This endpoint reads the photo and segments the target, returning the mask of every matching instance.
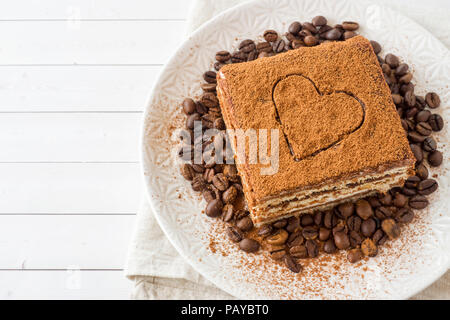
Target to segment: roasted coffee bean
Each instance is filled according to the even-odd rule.
[[[415,118],[416,122],[420,123],[421,122],[427,122],[429,119],[431,115],[431,112],[428,110],[423,110],[416,114]]]
[[[408,178],[405,183],[405,187],[409,188],[411,189],[416,188],[421,181],[417,176],[412,176]]]
[[[317,238],[318,236],[318,231],[316,226],[308,226],[303,229],[302,232],[303,237],[307,240],[313,240]]]
[[[337,40],[342,36],[342,32],[339,29],[335,28],[328,31],[324,34],[324,38],[328,40]]]
[[[360,217],[364,220],[366,220],[373,216],[374,213],[372,208],[369,203],[365,200],[358,200],[356,203],[356,211],[359,217]]]
[[[313,218],[315,225],[320,226],[322,226],[323,222],[324,213],[320,211],[315,213]]]
[[[240,242],[243,238],[244,235],[243,234],[240,230],[235,227],[228,227],[226,230],[226,232],[229,238],[232,242]]]
[[[359,232],[361,227],[362,221],[363,220],[359,217],[355,215],[354,215],[350,217],[349,217],[347,221],[347,225],[349,230]]]
[[[432,109],[438,108],[440,105],[441,101],[439,95],[433,92],[429,92],[431,93],[427,93],[425,97],[425,100],[428,106]]]
[[[284,258],[286,256],[286,252],[283,250],[281,251],[276,251],[271,253],[271,258],[275,260],[280,260]]]
[[[323,223],[326,228],[331,229],[335,227],[337,223],[337,218],[333,211],[334,210],[329,210],[325,212],[324,219]]]
[[[267,243],[271,244],[272,245],[281,245],[285,243],[286,243],[287,240],[289,235],[288,236],[288,232],[283,229],[279,229],[272,235],[267,238]]]
[[[399,82],[402,83],[406,84],[410,83],[413,77],[414,76],[410,73],[406,73],[406,74],[401,77],[400,76]]]
[[[319,233],[319,240],[321,241],[325,241],[329,239],[331,234],[331,231],[329,229],[325,228],[321,227],[323,228],[320,228]]]
[[[327,24],[327,19],[323,16],[317,16],[312,19],[312,24],[316,27],[323,26]]]
[[[185,114],[189,115],[195,112],[196,106],[195,102],[191,99],[190,98],[186,98],[183,102],[182,104],[183,110]]]
[[[392,98],[395,104],[398,105],[402,103],[403,101],[402,95],[401,97],[399,94],[392,94]]]
[[[344,32],[343,36],[344,40],[347,40],[354,37],[358,35],[356,32],[351,31],[347,31],[345,32]]]
[[[223,204],[221,200],[219,199],[214,199],[208,203],[205,211],[207,216],[214,218],[217,217],[221,216],[223,207]]]
[[[308,253],[307,248],[303,245],[297,245],[299,246],[294,246],[290,248],[289,252],[291,255],[293,257],[297,259],[304,259],[308,257]]]
[[[197,101],[196,106],[196,112],[200,114],[201,115],[205,115],[208,111],[208,109],[201,101]]]
[[[375,244],[379,244],[379,241],[384,237],[384,233],[383,230],[379,229],[378,229],[374,234],[372,238],[372,240],[373,240]]]
[[[426,180],[428,178],[429,174],[428,170],[426,166],[422,164],[419,164],[416,169],[416,173],[419,178],[423,180]]]
[[[195,164],[192,165],[193,170],[197,173],[204,173],[205,171],[205,167],[201,165]]]
[[[413,92],[414,94],[414,89],[415,89],[414,85],[411,83],[407,83],[409,84],[405,84],[401,85],[400,89],[400,93],[403,95],[404,95],[408,92]]]
[[[208,92],[206,92],[201,96],[200,101],[208,108],[212,108],[217,107],[219,106],[219,102],[217,97],[214,93]]]
[[[431,166],[436,167],[440,166],[442,164],[443,160],[443,154],[439,151],[436,150],[428,154],[428,162]]]
[[[401,63],[395,70],[396,77],[397,76],[402,77],[408,73],[409,68],[408,64],[404,63]]]
[[[214,120],[214,124],[213,125],[214,129],[221,130],[225,130],[226,128],[223,118],[216,118],[218,119]]]
[[[250,53],[250,52],[255,50],[256,48],[256,46],[253,40],[247,39],[243,41],[242,41],[239,46],[239,50],[245,53]]]
[[[380,44],[378,42],[371,40],[370,42],[375,53],[375,54],[379,54],[381,52],[382,48]]]
[[[220,191],[224,191],[228,189],[229,184],[228,180],[224,175],[223,173],[219,173],[215,175],[212,181],[214,186]]]
[[[403,119],[401,119],[401,123],[403,128],[407,133],[409,129],[407,120]],[[402,109],[397,109],[400,110],[404,110]]]
[[[417,194],[417,190],[408,188],[406,187],[405,187],[401,189],[402,194],[403,194],[409,197],[413,196]]]
[[[220,70],[225,64],[226,63],[216,62],[214,64],[214,68],[216,71],[220,71]]]
[[[234,208],[232,204],[227,204],[223,207],[222,212],[222,217],[223,221],[228,222],[232,221],[234,217]]]
[[[374,219],[372,218],[369,219],[364,221],[363,221],[361,225],[361,230],[362,234],[366,237],[371,237],[374,233],[376,230],[376,223]]]
[[[231,59],[231,55],[230,52],[226,51],[221,51],[217,52],[215,57],[218,62],[224,63],[230,60]]]
[[[257,59],[259,55],[259,53],[255,50],[256,51],[252,51],[248,54],[247,61],[253,61]]]
[[[201,121],[201,117],[200,114],[196,113],[193,113],[187,117],[186,123],[186,127],[189,129],[194,129],[195,123],[196,122]]]
[[[361,250],[364,255],[368,257],[374,257],[378,254],[378,250],[377,246],[372,239],[368,238],[364,240],[361,245]]]
[[[263,35],[265,40],[268,42],[275,42],[278,38],[278,33],[274,30],[266,30]]]
[[[419,145],[415,144],[411,144],[410,146],[411,150],[413,153],[417,161],[417,163],[421,163],[423,160],[423,152]]]
[[[416,97],[413,91],[407,91],[404,96],[404,100],[407,106],[412,107],[414,107],[416,103]],[[417,109],[416,112],[417,114]]]
[[[268,42],[261,42],[260,44],[259,42],[256,48],[259,53],[265,52],[267,53],[271,53],[273,52],[273,48],[271,44]]]
[[[203,83],[202,82],[201,87],[204,93],[205,92],[209,92],[213,93],[216,92],[216,88],[217,88],[216,84],[212,83],[211,84],[209,83]]]
[[[283,245],[267,245],[267,250],[272,253],[275,252],[281,251],[285,251],[286,247]]]
[[[181,167],[181,173],[183,177],[187,180],[192,181],[195,173],[191,165],[189,164],[183,164]]]
[[[298,35],[298,33],[302,30],[302,26],[300,22],[296,21],[292,23],[291,24],[288,29],[289,33],[293,34],[294,35]]]
[[[306,226],[310,226],[314,224],[314,220],[312,215],[308,214],[307,214],[300,216],[300,222],[301,226],[306,227]]]
[[[399,61],[398,57],[390,53],[386,55],[385,59],[386,63],[390,65],[391,68],[397,68],[399,65]]]
[[[347,259],[350,263],[354,263],[358,262],[363,258],[362,253],[360,249],[356,248],[356,249],[349,250],[348,254],[347,255]]]
[[[355,211],[354,205],[352,202],[348,202],[338,206],[338,210],[343,218],[347,218],[351,216]]]
[[[243,218],[238,221],[237,221],[236,225],[240,230],[245,231],[250,231],[253,227],[253,223],[250,217],[249,218],[248,216]]]
[[[199,192],[203,191],[206,187],[206,182],[202,176],[200,175],[198,175],[194,177],[191,183],[192,189],[197,192]]]
[[[209,71],[205,72],[203,76],[204,80],[208,83],[215,83],[217,82],[216,77],[216,72],[212,71]]]
[[[306,36],[304,39],[304,41],[305,45],[311,47],[309,46],[314,46],[318,44],[318,41],[316,37],[312,36]]]
[[[245,52],[239,51],[232,54],[232,63],[239,63],[247,61],[247,54]]]
[[[360,245],[363,240],[361,236],[358,232],[354,231],[351,231],[349,234],[349,238],[351,247],[355,248],[356,247]]]
[[[335,253],[337,249],[333,239],[328,239],[324,244],[323,250],[327,253],[330,254]]]
[[[334,236],[334,240],[335,244],[338,249],[344,250],[350,247],[350,243],[348,235],[343,232],[337,232]]]
[[[382,221],[382,229],[390,239],[394,239],[400,236],[400,229],[394,219],[387,219]]]
[[[412,221],[414,217],[414,212],[411,210],[407,208],[402,208],[397,212],[395,216],[395,220],[400,223],[408,223]]]
[[[302,266],[295,261],[290,255],[285,255],[284,260],[285,264],[289,269],[291,271],[295,273],[299,273],[302,269]]]
[[[333,235],[338,232],[341,232],[348,233],[348,229],[345,221],[343,220],[339,220],[336,226],[332,229],[332,233]]]
[[[304,41],[303,41],[299,39],[296,39],[292,41],[292,47],[293,49],[297,49],[301,47],[304,47],[305,45]]]
[[[233,186],[231,186],[223,193],[222,198],[223,202],[227,204],[231,204],[234,203],[237,197],[237,191],[235,187]]]
[[[257,252],[259,250],[260,246],[259,242],[256,241],[256,240],[245,238],[239,242],[239,245],[240,249],[246,252],[251,253]]]
[[[417,187],[418,193],[421,195],[428,195],[434,192],[438,189],[438,182],[433,179],[428,179],[420,182]]]
[[[278,221],[274,223],[273,222],[273,227],[277,228],[278,229],[284,228],[287,224],[287,219],[283,219]]]
[[[258,229],[258,235],[264,237],[269,236],[272,232],[273,231],[273,227],[270,225],[264,225]]]
[[[435,140],[431,137],[427,137],[423,142],[422,145],[424,151],[428,152],[432,152],[436,150],[437,146],[437,144]]]
[[[432,133],[432,129],[430,125],[428,123],[424,122],[419,122],[416,126],[416,131],[423,136],[428,136]]]
[[[345,30],[350,31],[354,31],[358,29],[359,29],[359,24],[357,22],[349,21],[344,21],[342,24],[342,28]]]
[[[304,239],[301,233],[301,231],[297,231],[295,232],[290,234],[287,241],[287,245],[292,247],[295,246],[301,245],[304,243]]]
[[[433,131],[437,132],[442,130],[444,126],[444,122],[441,116],[437,114],[432,114],[429,119],[428,122],[432,128]]]
[[[392,211],[387,207],[378,207],[375,211],[375,216],[379,219],[384,219],[392,216]]]
[[[318,32],[320,37],[323,37],[325,33],[333,29],[332,27],[328,25],[323,25],[325,26],[322,26],[318,28]]]
[[[407,205],[408,199],[407,197],[400,193],[397,193],[395,196],[394,200],[393,202],[394,206],[401,208]]]
[[[377,208],[377,207],[381,206],[381,203],[377,197],[370,197],[366,199],[373,208]]]
[[[319,249],[317,244],[316,241],[312,240],[308,240],[305,242],[305,246],[307,250],[308,254],[309,257],[314,258],[318,256]]]
[[[274,42],[273,46],[273,50],[275,53],[279,53],[283,52],[286,44],[285,43],[283,39],[280,39],[275,42]]]
[[[392,203],[393,199],[391,194],[389,193],[385,193],[387,194],[380,195],[379,198],[381,204],[386,206],[390,206]]]
[[[429,203],[426,197],[425,197],[421,195],[414,195],[409,201],[409,206],[414,209],[423,209],[427,207]]]
[[[269,57],[272,55],[270,54],[265,52],[261,52],[258,56],[258,59]]]
[[[300,226],[300,219],[297,217],[291,217],[289,218],[288,219],[288,223],[286,227],[286,230],[289,232],[294,232],[298,230]]]

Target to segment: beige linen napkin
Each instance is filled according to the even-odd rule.
[[[234,299],[230,295],[217,288],[191,268],[179,255],[166,238],[158,225],[145,198],[137,215],[136,225],[126,264],[126,274],[128,278],[134,281],[134,287],[131,298],[140,299]],[[386,0],[376,1],[397,10],[408,16],[429,30],[450,49],[450,6],[448,0],[400,0],[394,1]],[[195,30],[202,24],[219,13],[246,0],[196,0],[189,14],[187,26],[187,35]],[[439,280],[412,299],[450,299],[450,271]]]

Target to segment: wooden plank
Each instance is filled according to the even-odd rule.
[[[158,66],[122,66],[118,67],[102,66],[28,66],[24,67],[0,67],[0,112],[75,111],[142,111],[150,91],[162,67]]]
[[[91,215],[69,216],[58,215],[42,216],[25,215],[17,216],[12,215],[8,216],[0,216],[0,269],[29,269],[33,270],[38,269],[122,269],[126,258],[127,247],[130,240],[135,216],[129,215]]]
[[[80,0],[16,0],[12,1],[4,1],[0,2],[0,19],[4,20],[13,19],[183,19],[187,17],[187,12],[193,0],[172,0],[158,1],[156,6],[156,1],[152,0]]]
[[[103,65],[114,64],[164,64],[184,38],[185,21],[79,21],[71,23],[64,21],[1,21],[0,29],[11,31],[0,33],[0,43],[2,43],[2,50],[0,50],[0,65],[45,64],[99,64]]]
[[[122,271],[89,271],[63,270],[61,271],[0,271],[0,299],[47,299],[51,300],[80,299],[129,299],[133,283],[125,278]]]
[[[0,214],[132,214],[136,213],[143,194],[143,186],[139,164],[127,163],[30,163],[22,164],[0,163]]]
[[[138,144],[140,137],[142,114],[130,113],[77,113],[73,114],[59,113],[2,113],[0,119],[0,162],[138,162],[140,157]]]

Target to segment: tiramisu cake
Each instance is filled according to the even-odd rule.
[[[218,85],[217,90],[223,116],[228,129],[260,129],[279,129],[279,159],[277,172],[269,176],[260,173],[267,164],[236,163],[242,180],[245,196],[252,219],[257,226],[275,221],[279,219],[328,208],[339,203],[364,197],[378,192],[383,193],[396,186],[402,186],[405,180],[413,174],[415,159],[412,153],[389,89],[369,41],[360,35],[344,42],[332,42],[309,48],[302,48],[272,57],[222,67],[217,77]],[[236,139],[232,143],[236,149]]]

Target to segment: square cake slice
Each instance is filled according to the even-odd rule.
[[[343,42],[325,43],[315,47],[294,50],[268,58],[264,58],[249,62],[223,66],[218,75],[218,92],[222,113],[228,129],[266,129],[270,132],[276,128],[279,133],[279,153],[277,171],[270,175],[262,174],[261,169],[267,168],[267,164],[245,161],[237,162],[238,171],[242,179],[245,196],[252,219],[257,226],[300,214],[329,208],[339,203],[358,199],[378,192],[383,193],[396,186],[401,186],[408,177],[413,174],[415,160],[376,56],[368,40],[360,35]],[[231,144],[236,151],[237,139],[233,138]]]

